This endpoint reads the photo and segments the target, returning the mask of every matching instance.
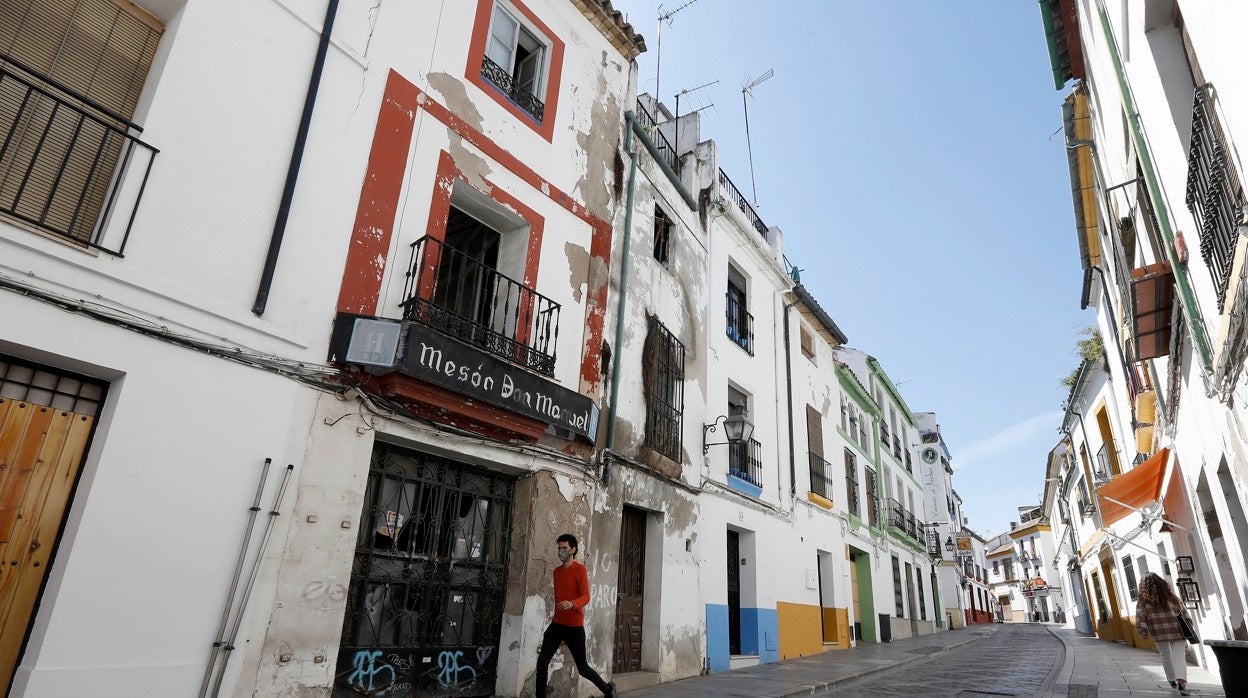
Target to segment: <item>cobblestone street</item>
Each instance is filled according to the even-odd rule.
[[[1041,696],[1045,697],[1118,698],[1125,696],[1178,696],[1166,683],[1157,652],[1098,640],[1062,627],[1034,624],[998,624],[940,633],[883,644],[866,644],[849,651],[838,651],[660,685],[626,693],[631,698],[650,696],[693,698],[717,696],[775,697],[834,693],[853,696],[912,697]],[[1188,676],[1193,696],[1224,696],[1218,678],[1189,663]]]
[[[892,696],[979,696],[1002,695],[1013,696],[1034,695],[1063,662],[1063,643],[1043,625],[996,625],[996,633],[945,652],[934,654],[928,660],[899,667],[839,686],[838,690],[851,695]]]

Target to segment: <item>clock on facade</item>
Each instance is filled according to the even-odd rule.
[[[937,454],[934,448],[925,448],[922,452],[922,457],[925,462],[930,464],[935,462],[937,458]]]

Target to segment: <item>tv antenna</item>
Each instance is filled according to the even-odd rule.
[[[656,46],[655,107],[656,117],[658,119],[658,104],[661,98],[660,85],[661,47],[662,29],[664,22],[671,26],[674,16],[697,2],[699,0],[688,0],[670,11],[664,12],[663,4],[658,7],[659,14],[657,19]]]
[[[675,140],[674,147],[680,149],[679,138],[680,101],[682,96],[703,90],[718,83],[718,79],[697,86],[683,89],[675,95],[675,106],[676,110],[675,117],[676,122],[675,129]],[[690,114],[696,113],[704,109],[714,106],[713,103],[706,103],[693,110]]]
[[[758,208],[755,178],[752,157],[752,146],[750,140],[748,113],[748,101],[747,97],[753,97],[753,89],[762,83],[774,76],[774,68],[769,68],[768,70],[756,78],[750,80],[742,87],[743,103],[747,141],[747,150],[750,168],[752,193],[753,197],[753,207]]]

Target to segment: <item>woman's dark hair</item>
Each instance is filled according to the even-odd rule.
[[[1180,600],[1171,586],[1165,580],[1155,573],[1148,573],[1141,580],[1138,591],[1138,603],[1150,606],[1166,606],[1179,604]]]
[[[573,550],[573,557],[574,557],[579,548],[577,538],[573,535],[569,533],[561,534],[557,539],[557,543],[567,542]]]

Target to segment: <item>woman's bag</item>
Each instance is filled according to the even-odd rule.
[[[1177,621],[1184,638],[1191,644],[1199,644],[1200,641],[1193,626],[1186,616],[1181,613],[1176,615]]]

